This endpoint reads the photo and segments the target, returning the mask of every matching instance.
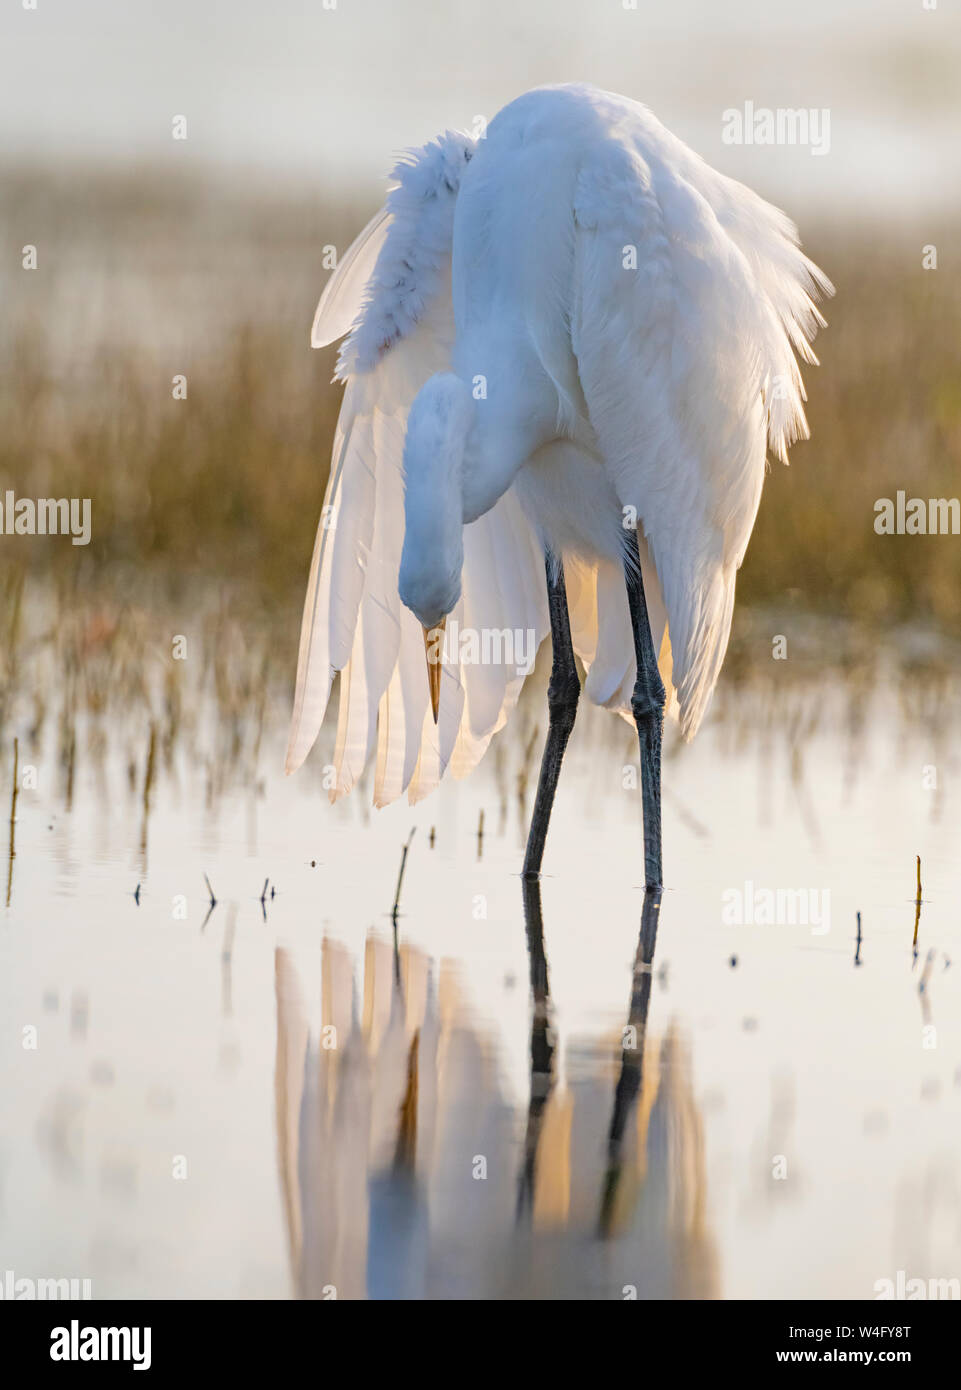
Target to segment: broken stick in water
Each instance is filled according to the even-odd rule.
[[[913,939],[913,950],[915,958],[917,958],[919,926],[920,920],[922,900],[921,861],[920,855],[916,855],[916,897],[915,904],[916,910]]]
[[[14,737],[14,746],[13,779],[11,802],[8,865],[8,875],[6,895],[6,907],[10,906],[12,890],[12,882],[15,853],[15,829],[19,771],[18,766],[18,738]]]
[[[391,916],[395,924],[398,913],[401,890],[409,848],[415,832],[416,826],[411,831],[409,836],[402,848],[402,854],[392,910]]]

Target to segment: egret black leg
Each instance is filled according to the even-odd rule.
[[[572,645],[564,575],[561,563],[548,554],[546,561],[548,595],[553,651],[552,669],[548,691],[549,725],[523,867],[524,878],[535,878],[539,875],[551,812],[564,753],[574,723],[580,688]]]
[[[637,673],[632,702],[632,708],[639,739],[644,836],[645,885],[648,890],[662,886],[661,828],[661,751],[665,689],[660,676],[652,639],[641,570],[636,534],[632,532],[629,543],[630,551],[624,564],[636,659]]]

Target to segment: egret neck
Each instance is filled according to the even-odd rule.
[[[403,459],[405,483],[405,532],[398,581],[400,599],[423,623],[432,714],[438,720],[444,622],[460,598],[463,561],[463,465],[465,449],[474,418],[474,402],[469,388],[454,374],[444,373],[431,377],[414,400],[408,420]]]

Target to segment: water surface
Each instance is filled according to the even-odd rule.
[[[72,733],[52,709],[35,750],[24,736],[18,760],[38,767],[39,788],[18,793],[9,900],[0,920],[0,1266],[25,1276],[90,1277],[95,1297],[873,1297],[878,1279],[961,1275],[961,948],[955,669],[913,680],[882,663],[872,677],[727,679],[709,723],[691,748],[669,739],[665,765],[665,895],[641,952],[642,872],[632,730],[612,716],[583,706],[562,777],[538,904],[518,878],[545,710],[536,689],[470,780],[446,785],[423,804],[372,811],[366,786],[331,808],[320,785],[333,730],[296,778],[281,776],[284,706],[252,682],[233,722],[213,681],[172,683],[159,664],[152,749],[135,702],[109,719],[79,702]],[[726,923],[725,903],[764,888],[816,892],[830,911],[815,925]],[[402,846],[413,831],[396,923],[391,916]],[[922,855],[923,901],[915,950],[915,854]]]

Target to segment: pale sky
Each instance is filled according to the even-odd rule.
[[[961,183],[957,133],[961,119],[961,8],[956,0],[937,0],[933,11],[920,0],[669,0],[570,0],[325,0],[247,0],[34,0],[6,0],[0,13],[0,150],[3,156],[63,162],[181,160],[235,177],[266,174],[305,181],[331,178],[365,193],[383,178],[396,151],[448,127],[468,127],[532,85],[585,79],[640,99],[712,163],[800,213],[798,202],[914,213],[955,200]],[[723,111],[757,106],[830,110],[830,150],[823,158],[806,148],[730,146],[722,141]],[[188,117],[188,141],[173,142],[170,122],[177,113]]]

